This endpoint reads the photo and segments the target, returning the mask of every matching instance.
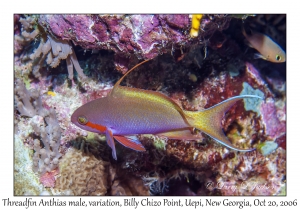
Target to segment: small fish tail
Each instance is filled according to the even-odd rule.
[[[208,135],[218,142],[232,149],[239,151],[245,151],[243,152],[255,150],[253,149],[242,149],[235,146],[231,143],[225,135],[222,129],[221,124],[224,115],[235,102],[241,99],[246,98],[257,98],[264,99],[259,96],[253,95],[243,95],[239,96],[236,96],[228,99],[208,109],[201,111],[195,112],[189,111],[185,111],[185,113],[190,124],[192,126],[200,130]]]

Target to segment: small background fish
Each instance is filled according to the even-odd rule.
[[[284,14],[272,15],[258,15],[254,17],[249,17],[249,19],[246,19],[243,28],[243,33],[251,46],[260,52],[261,56],[256,56],[276,63],[285,61],[286,39],[285,33],[281,33],[286,30],[286,15]],[[280,56],[280,61],[277,56],[278,55]]]

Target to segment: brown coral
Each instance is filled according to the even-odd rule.
[[[108,174],[106,170],[107,162],[97,159],[93,155],[88,156],[83,154],[80,150],[70,149],[63,158],[60,163],[60,175],[57,180],[55,187],[61,191],[70,191],[71,189],[73,195],[105,195],[107,192],[107,178]]]

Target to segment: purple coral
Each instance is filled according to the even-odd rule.
[[[137,57],[139,59],[150,59],[164,53],[171,52],[179,48],[182,53],[182,47],[188,48],[194,44],[197,40],[191,38],[189,34],[191,19],[188,14],[165,15],[161,14],[155,15],[148,14],[142,15],[73,15],[41,15],[38,22],[47,32],[60,40],[69,40],[85,49],[101,49],[114,51],[116,56],[115,61],[115,65],[118,70],[125,72],[128,68],[129,61]],[[201,36],[211,35],[216,29],[216,21],[218,25],[218,30],[222,30],[229,26],[227,24],[231,18],[224,16],[216,16],[216,18],[212,18],[212,15],[205,15],[203,19],[204,24]]]
[[[286,109],[285,105],[281,108],[276,106],[274,102],[274,100],[268,100],[267,102],[262,104],[261,107],[261,111],[263,122],[265,126],[265,128],[266,134],[272,138],[276,138],[280,137],[286,133],[286,118],[285,120],[286,113]]]

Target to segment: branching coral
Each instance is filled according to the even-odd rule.
[[[36,66],[34,66],[33,71],[36,77],[40,77],[39,69],[41,68],[46,58],[46,63],[52,67],[53,68],[57,67],[59,65],[60,61],[66,59],[67,66],[69,77],[69,79],[73,80],[73,65],[78,74],[81,79],[85,79],[86,77],[83,72],[83,70],[80,66],[75,53],[74,52],[70,43],[70,42],[63,40],[57,40],[49,35],[47,36],[47,40],[45,43],[42,39],[38,47],[30,57],[33,60],[37,59],[38,61]]]
[[[33,73],[36,77],[40,79],[41,75],[39,71],[42,67],[45,60],[48,65],[53,68],[57,67],[61,60],[66,60],[69,77],[69,79],[73,80],[73,65],[81,79],[85,79],[86,77],[83,72],[83,70],[80,66],[75,53],[70,42],[65,40],[58,40],[54,38],[49,34],[45,34],[45,33],[41,27],[39,27],[34,17],[28,16],[29,17],[19,19],[22,25],[22,31],[21,35],[15,35],[15,53],[19,52],[21,47],[27,45],[32,41],[39,35],[40,41],[39,46],[35,49],[33,53],[29,55],[29,58],[34,61]],[[32,31],[33,27],[35,29]],[[23,58],[28,58],[27,56]]]
[[[39,33],[39,29],[34,29],[34,25],[36,24],[36,18],[33,16],[28,16],[24,18],[20,18],[19,21],[22,24],[21,35],[17,34],[14,37],[14,53],[16,54],[20,53],[23,49],[23,47],[27,45],[27,44],[35,39],[35,38]]]
[[[36,134],[40,136],[44,147],[42,148],[40,144],[40,140],[36,139],[35,138],[33,147],[35,152],[33,158],[33,167],[34,171],[42,174],[46,172],[49,172],[58,167],[58,160],[61,156],[59,150],[61,134],[60,127],[58,122],[56,118],[55,111],[51,109],[49,115],[45,117],[46,125],[42,126],[35,124],[32,125],[34,130]]]
[[[33,170],[38,173],[43,174],[47,171],[49,172],[58,167],[58,160],[61,156],[59,150],[61,136],[61,132],[59,124],[54,109],[46,110],[42,105],[41,97],[37,90],[29,91],[25,88],[24,84],[20,80],[16,80],[15,97],[17,109],[22,115],[35,118],[31,123],[36,136],[37,134],[41,139],[35,139],[33,143],[33,148],[35,152],[33,156]],[[41,146],[40,141],[43,141]]]
[[[40,100],[38,91],[35,89],[31,91],[28,91],[25,86],[23,82],[21,80],[17,79],[15,83],[15,98],[17,109],[23,117],[24,116],[33,117],[43,110],[42,107],[41,100]]]

